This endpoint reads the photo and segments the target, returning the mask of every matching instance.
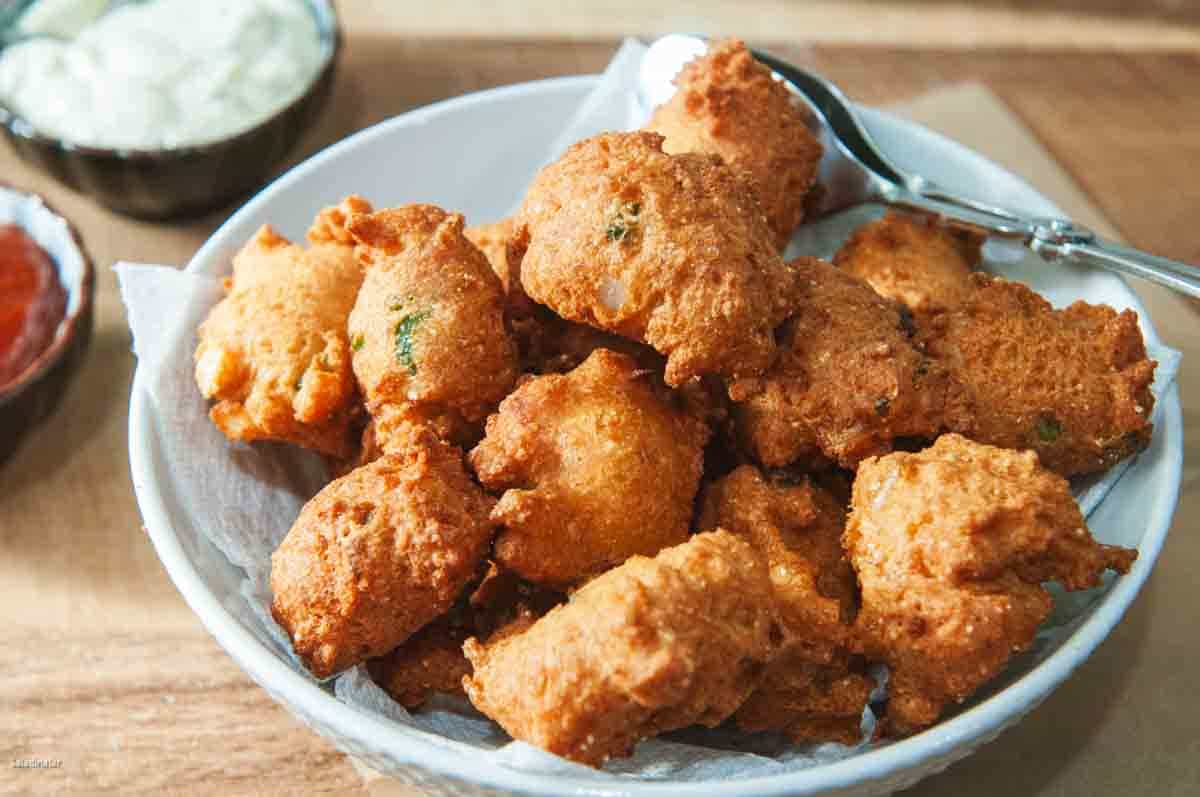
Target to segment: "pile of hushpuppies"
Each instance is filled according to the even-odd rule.
[[[1134,313],[1080,303],[1058,311],[1026,286],[977,272],[979,241],[894,212],[857,230],[831,263],[779,255],[805,214],[821,151],[787,90],[734,39],[690,63],[677,78],[678,91],[640,132],[604,134],[579,142],[537,176],[513,218],[471,229],[458,214],[419,204],[376,211],[358,196],[319,213],[302,247],[263,227],[235,258],[228,293],[200,328],[195,375],[217,425],[233,441],[285,440],[328,456],[335,479],[309,501],[272,558],[273,614],[314,676],[326,677],[365,662],[375,680],[404,706],[417,709],[433,692],[461,693],[516,738],[589,765],[626,754],[643,738],[693,724],[785,733],[797,741],[857,741],[876,663],[891,673],[879,732],[897,736],[924,729],[990,679],[1031,642],[1052,607],[1048,580],[1072,590],[1097,586],[1106,568],[1126,573],[1137,553],[1093,540],[1065,478],[1100,471],[1146,447],[1151,435],[1152,373]]]

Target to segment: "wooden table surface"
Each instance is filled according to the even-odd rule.
[[[97,331],[88,360],[51,421],[30,433],[16,457],[0,468],[0,574],[8,599],[0,604],[0,791],[275,793],[366,792],[362,777],[345,757],[295,720],[250,681],[204,631],[169,583],[143,533],[127,476],[125,413],[133,363],[124,315],[109,266],[118,259],[182,264],[231,209],[185,224],[158,225],[117,218],[27,169],[5,149],[0,155],[5,180],[44,191],[60,209],[77,220],[100,270]],[[1141,50],[904,48],[878,45],[774,46],[777,53],[818,69],[866,103],[888,103],[961,81],[982,82],[1006,102],[1132,243],[1200,263],[1200,169],[1200,53]],[[917,788],[916,794],[947,795],[1003,779],[1011,793],[1070,795],[1097,793],[1193,794],[1200,788],[1200,739],[1194,731],[1198,702],[1193,681],[1197,635],[1194,602],[1172,607],[1169,596],[1186,598],[1200,552],[1187,538],[1200,534],[1200,480],[1189,462],[1183,499],[1165,558],[1115,637],[1133,645],[1109,641],[1029,720],[972,758]],[[352,25],[333,104],[295,154],[296,160],[361,127],[422,104],[471,90],[546,76],[598,71],[611,55],[615,42],[531,39],[413,39]],[[43,770],[10,769],[9,761],[25,758],[55,759],[61,766]],[[1186,339],[1195,316],[1181,316],[1167,338]],[[1200,402],[1185,395],[1185,419],[1196,428]],[[1156,672],[1156,683],[1134,682],[1141,672]]]

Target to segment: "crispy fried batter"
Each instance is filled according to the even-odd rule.
[[[569,374],[532,377],[507,398],[488,421],[486,437],[469,457],[484,486],[505,492],[492,515],[504,528],[494,548],[497,561],[534,582],[565,587],[618,564],[632,554],[650,554],[686,539],[702,466],[702,450],[709,433],[702,423],[668,403],[631,358],[601,348]]]
[[[845,505],[830,492],[805,479],[798,483],[766,478],[757,468],[746,464],[706,488],[698,529],[722,527],[746,539],[767,558],[784,639],[781,654],[768,668],[762,683],[735,715],[734,720],[747,731],[785,731],[795,740],[858,742],[862,713],[874,684],[850,654],[850,625],[856,609],[855,577],[843,552],[841,541],[846,515]]]
[[[866,671],[864,661],[859,657],[849,657],[842,665],[823,665],[812,662],[794,648],[783,652],[766,670],[761,684],[735,713],[734,720],[741,729],[752,732],[771,731],[784,733],[797,743],[835,742],[847,745],[857,744],[863,739],[862,717],[875,683]]]
[[[501,285],[504,295],[509,296],[515,292],[519,297],[524,298],[517,267],[520,263],[512,264],[508,258],[508,245],[512,236],[513,224],[512,219],[507,217],[497,222],[469,227],[463,231],[466,238],[470,241],[484,254]]]
[[[410,710],[423,706],[434,693],[463,695],[462,678],[471,674],[472,668],[462,649],[466,639],[473,637],[489,642],[523,631],[556,606],[565,601],[565,596],[525,582],[510,571],[501,570],[495,563],[489,563],[488,569],[468,598],[462,598],[446,613],[423,628],[390,653],[368,662],[368,669],[373,679],[399,703]]]
[[[488,638],[493,633],[518,621],[534,621],[565,600],[564,594],[526,581],[514,572],[503,568],[494,562],[490,562],[486,573],[469,597],[469,602],[477,637]]]
[[[353,215],[369,214],[374,211],[372,205],[360,196],[352,195],[347,197],[338,205],[325,208],[320,211],[307,233],[307,239],[313,245],[336,243],[353,247],[356,242],[346,226]]]
[[[980,240],[897,212],[890,212],[883,217],[859,227],[838,251],[833,261],[835,265],[867,282],[878,294],[899,302],[918,315],[940,312],[960,305],[968,298],[973,286],[969,276],[979,261]]]
[[[1135,312],[1077,302],[1059,311],[1023,284],[977,274],[972,277],[976,288],[968,301],[957,309],[923,322],[919,337],[932,357],[944,365],[952,377],[945,412],[945,428],[978,441],[1007,448],[1035,450],[1045,466],[1065,476],[1101,471],[1144,448],[1151,438],[1154,400],[1150,388],[1156,363],[1148,359]]]
[[[537,374],[569,372],[580,365],[596,350],[605,349],[625,355],[633,359],[641,369],[662,374],[665,368],[665,358],[649,346],[590,326],[569,321],[552,315],[542,320],[542,337],[535,356],[531,356],[527,364],[530,371]]]
[[[1065,480],[1039,466],[1036,455],[981,445],[949,433],[918,454],[898,453],[863,461],[854,484],[852,510],[844,542],[862,587],[862,606],[855,625],[868,655],[886,661],[890,668],[888,722],[892,733],[909,733],[934,723],[946,705],[962,701],[1002,670],[1014,653],[1026,649],[1053,605],[1049,593],[1039,584],[1055,579],[1071,590],[1097,586],[1105,568],[1127,572],[1137,552],[1094,542]]]
[[[855,612],[855,578],[841,547],[847,509],[831,493],[804,477],[798,482],[767,477],[753,465],[745,465],[706,487],[698,527],[702,529],[721,527],[746,539],[767,558],[787,643],[802,646],[815,662],[833,662],[848,638],[848,624]]]
[[[351,423],[356,395],[345,323],[363,278],[352,248],[336,240],[336,209],[322,210],[309,234],[314,244],[307,249],[291,243],[266,225],[234,257],[228,295],[214,307],[198,330],[199,342],[195,354],[195,379],[204,397],[216,401],[210,412],[213,421],[230,440],[277,440],[294,443],[334,457],[347,457],[352,447]],[[343,205],[366,206],[365,200],[350,196]]]
[[[375,434],[375,423],[369,417],[363,426],[359,439],[350,456],[345,458],[330,458],[328,462],[332,479],[347,475],[355,470],[380,458],[384,453]]]
[[[656,111],[647,128],[665,136],[664,150],[669,153],[698,152],[718,155],[735,170],[746,175],[766,215],[778,249],[784,249],[804,215],[805,198],[813,186],[823,149],[806,124],[806,118],[785,85],[773,79],[769,69],[756,61],[740,39],[728,39],[714,44],[707,53],[686,64],[674,81],[678,92]]]
[[[329,484],[307,504],[272,558],[273,615],[291,637],[298,656],[317,677],[329,676],[366,659],[389,652],[430,621],[447,611],[482,563],[495,528],[488,516],[495,502],[472,482],[462,464],[461,452],[439,440],[430,430],[410,435],[403,447]]]
[[[517,216],[511,255],[520,257],[520,278],[528,295],[569,320],[586,323],[650,345],[668,357],[665,380],[674,387],[699,374],[716,373],[732,377],[760,374],[774,359],[773,329],[790,313],[796,278],[775,251],[765,219],[749,189],[717,156],[690,154],[673,156],[662,153],[662,137],[651,133],[609,133],[579,142],[537,176]]]
[[[468,228],[463,232],[486,256],[503,289],[505,300],[505,315],[511,333],[518,350],[521,371],[539,373],[560,368],[547,367],[547,361],[556,354],[555,344],[563,326],[569,324],[529,298],[521,285],[519,269],[523,248],[515,249],[513,243],[514,221],[510,217],[497,222]]]
[[[636,556],[585,585],[564,604],[521,633],[509,634],[486,645],[471,639],[464,649],[475,670],[463,683],[471,702],[516,738],[579,762],[597,764],[615,756],[626,756],[640,739],[692,724],[714,726],[727,719],[755,686],[760,672],[773,654],[774,609],[766,566],[761,556],[740,538],[720,530],[695,536],[686,543],[661,551],[654,559]]]
[[[420,708],[434,693],[463,695],[462,679],[471,673],[471,666],[462,651],[462,644],[475,633],[468,618],[463,618],[452,612],[431,622],[390,653],[367,662],[368,670],[373,680],[401,705],[410,710]]]
[[[889,451],[896,436],[931,436],[939,431],[945,387],[945,374],[912,344],[908,319],[893,303],[878,296],[867,284],[825,262],[803,257],[792,264],[803,275],[800,311],[781,328],[779,361],[759,380],[743,380],[730,390],[735,399],[752,396],[734,409],[740,441],[752,456],[767,466],[781,466],[823,455],[850,469],[865,457]]]
[[[375,434],[384,451],[389,450],[399,429],[411,422],[429,423],[447,440],[466,445],[476,440],[482,420],[510,390],[517,376],[517,349],[505,326],[501,286],[483,254],[463,236],[463,217],[429,205],[412,205],[352,217],[347,228],[359,243],[358,254],[368,272],[349,320],[354,370],[375,423]]]

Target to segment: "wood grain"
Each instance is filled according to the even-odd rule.
[[[153,633],[109,631],[103,634],[39,632],[6,633],[0,651],[0,677],[4,682],[0,727],[0,786],[1,792],[48,791],[95,794],[230,793],[281,794],[353,791],[362,787],[362,778],[320,737],[289,718],[264,691],[258,688],[201,629],[183,624],[181,628]],[[50,769],[9,769],[11,760],[35,757],[61,760],[61,767]]]
[[[554,0],[480,3],[473,0],[442,0],[436,3],[397,3],[392,0],[345,0],[357,33],[369,31],[416,38],[541,40],[555,37],[580,41],[604,40],[627,35],[653,36],[682,31],[718,36],[732,31],[760,41],[966,49],[985,47],[1032,47],[1051,50],[1176,50],[1200,47],[1200,5],[1194,0],[917,0],[738,0],[693,0],[680,4],[649,4],[635,0],[565,3]]]
[[[28,435],[16,457],[0,469],[0,583],[7,587],[0,620],[0,793],[48,792],[351,793],[364,791],[363,780],[346,759],[276,705],[216,646],[173,590],[142,531],[127,477],[125,411],[133,363],[124,315],[109,266],[118,259],[182,264],[230,210],[185,224],[157,225],[116,217],[26,168],[5,149],[0,159],[7,180],[45,192],[56,206],[77,221],[100,270],[97,334],[88,360],[52,420]],[[926,50],[824,46],[780,48],[779,53],[818,68],[865,102],[886,103],[966,80],[978,80],[1000,95],[1133,242],[1171,256],[1200,260],[1200,241],[1192,221],[1200,216],[1200,193],[1190,189],[1200,157],[1200,109],[1194,97],[1200,54]],[[1139,672],[1168,672],[1171,659],[1195,648],[1195,636],[1179,635],[1171,597],[1188,594],[1187,574],[1199,567],[1194,518],[1200,516],[1200,478],[1192,465],[1176,530],[1170,567],[1156,577],[1113,643],[1101,649],[1029,727],[988,748],[984,755],[921,787],[922,794],[950,794],[1000,771],[1021,770],[1020,793],[1084,795],[1061,780],[1071,761],[1120,783],[1121,725],[1112,722],[1112,700],[1134,700],[1137,723],[1181,731],[1158,769],[1194,786],[1200,752],[1182,729],[1197,707],[1134,677]],[[294,155],[293,162],[359,128],[415,106],[475,89],[554,75],[597,71],[611,55],[613,42],[462,40],[420,41],[364,31],[350,37],[333,104]],[[61,758],[60,770],[10,770],[8,758]],[[1079,739],[1056,733],[1056,716],[1075,711],[1069,726]],[[1098,694],[1112,697],[1081,713],[1077,709]],[[1186,683],[1166,676],[1164,689],[1182,690]],[[1192,429],[1200,418],[1193,400],[1188,409]],[[1148,762],[1152,751],[1135,749]]]

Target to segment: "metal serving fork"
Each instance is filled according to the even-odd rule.
[[[1139,277],[1200,298],[1200,268],[1136,250],[1099,237],[1084,227],[1064,218],[1031,217],[952,194],[918,175],[903,172],[882,153],[856,115],[853,105],[836,86],[819,76],[796,67],[759,50],[752,50],[755,57],[791,85],[810,110],[810,127],[825,149],[818,176],[823,192],[810,212],[815,218],[866,203],[880,203],[936,217],[945,225],[1021,242],[1048,261],[1065,260]],[[702,38],[674,34],[654,41],[643,59],[640,90],[645,102],[658,103],[674,93],[669,84],[681,65],[707,46]]]

